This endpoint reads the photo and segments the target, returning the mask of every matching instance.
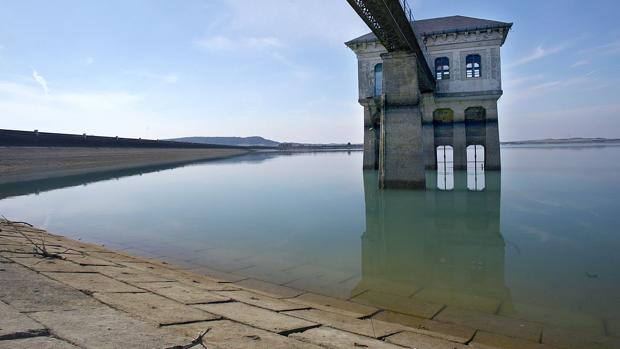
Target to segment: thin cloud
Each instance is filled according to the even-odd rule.
[[[615,54],[620,53],[620,40],[616,40],[605,44],[586,49],[582,50],[581,53],[587,54],[591,56],[602,56]]]
[[[522,65],[530,63],[560,52],[570,47],[573,43],[566,43],[558,45],[551,47],[544,47],[541,45],[535,48],[533,52],[509,65],[509,67],[513,67]]]
[[[35,70],[33,68],[32,75],[33,79],[40,85],[46,95],[49,93],[48,85],[46,79],[42,76]]]
[[[582,66],[589,65],[591,64],[591,61],[587,59],[583,59],[576,62],[570,67],[574,68]]]
[[[175,73],[161,74],[148,71],[144,70],[131,70],[123,73],[127,75],[156,80],[163,83],[170,84],[176,84],[180,79],[179,75]]]

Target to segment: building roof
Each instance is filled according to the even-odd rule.
[[[498,28],[511,28],[514,23],[509,23],[497,21],[476,18],[463,16],[450,16],[448,17],[434,18],[430,19],[418,20],[411,22],[415,33],[418,35],[428,35],[477,30],[482,30]],[[361,36],[346,43],[346,45],[373,42],[377,41],[377,37],[372,33],[368,33],[368,34]]]

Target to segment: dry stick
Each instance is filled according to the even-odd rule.
[[[212,328],[207,328],[207,329],[190,343],[191,344],[176,346],[164,348],[167,349],[189,349],[194,347],[200,345],[204,348],[207,349],[207,348],[203,342],[203,338],[211,329]]]
[[[65,260],[65,256],[60,255],[70,250],[69,248],[60,254],[55,253],[51,253],[46,250],[44,238],[41,238],[42,245],[40,246],[36,243],[26,234],[19,230],[19,226],[14,224],[18,223],[22,224],[26,224],[32,227],[33,226],[29,224],[24,222],[13,222],[9,220],[4,216],[2,214],[2,217],[7,224],[12,227],[30,243],[33,245],[33,254],[41,256],[45,258],[56,259],[60,259]]]

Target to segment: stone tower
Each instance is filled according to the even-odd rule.
[[[412,26],[425,55],[424,59],[434,74],[436,85],[435,91],[421,93],[419,102],[422,122],[421,142],[422,146],[420,158],[426,169],[437,169],[437,148],[451,147],[453,151],[453,166],[455,170],[467,169],[467,146],[481,146],[484,150],[484,169],[489,170],[501,169],[497,103],[502,94],[500,49],[506,39],[512,24],[503,22],[460,16],[447,17],[413,21]],[[403,78],[391,72],[384,73],[384,60],[391,58],[374,34],[370,33],[345,43],[358,55],[359,102],[364,108],[364,169],[377,169],[382,155],[381,133],[386,131],[381,117],[385,110],[384,91],[390,84],[390,79]]]

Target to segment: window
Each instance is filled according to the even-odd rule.
[[[480,191],[484,190],[485,186],[485,151],[484,146],[480,145],[471,145],[467,147],[467,185],[469,190],[476,191]]]
[[[481,77],[481,56],[477,54],[473,55],[468,55],[466,58],[466,77],[469,78],[477,78]]]
[[[382,95],[382,91],[383,83],[382,84],[383,76],[383,68],[381,63],[375,65],[374,72],[375,83],[374,90],[374,96],[377,97]]]
[[[450,77],[450,72],[449,59],[446,57],[440,57],[435,60],[435,67],[436,79],[439,80],[449,79]]]
[[[445,191],[454,189],[454,180],[453,157],[453,150],[452,146],[441,145],[436,148],[437,166],[437,186],[439,190],[443,190]]]

